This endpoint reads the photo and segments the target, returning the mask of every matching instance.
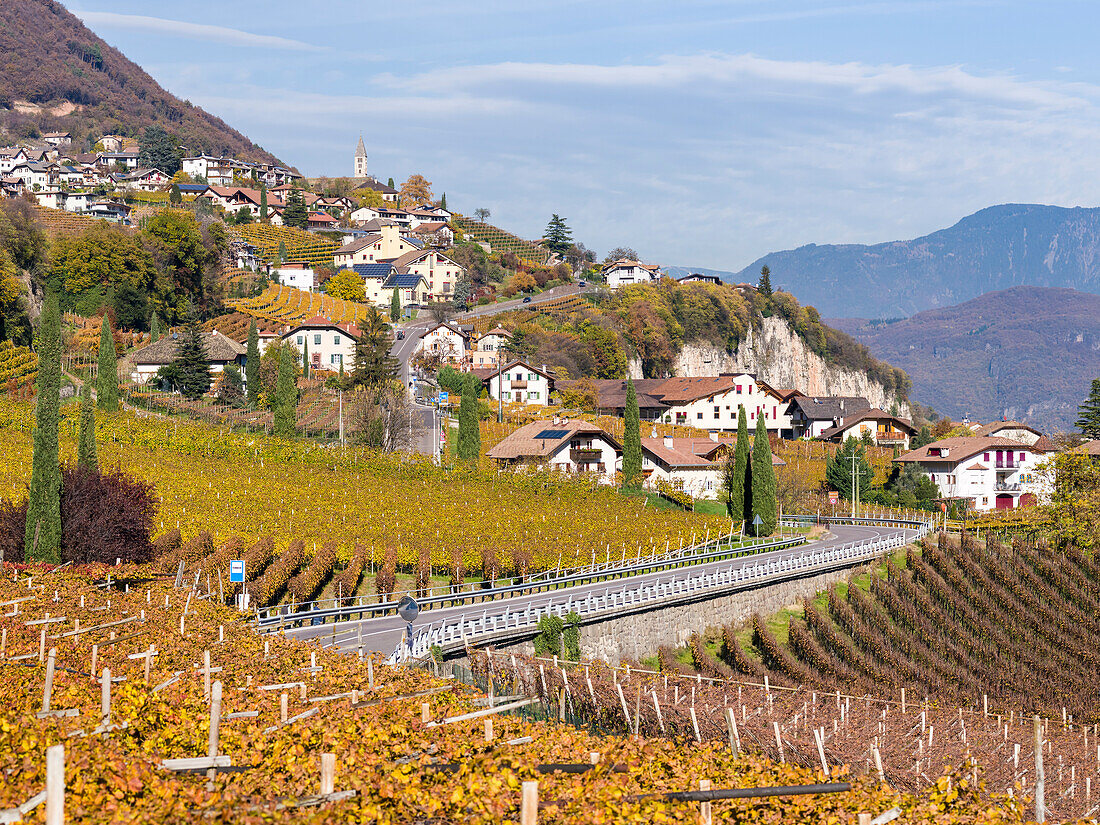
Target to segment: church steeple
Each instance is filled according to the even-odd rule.
[[[355,178],[363,178],[367,177],[367,155],[365,145],[361,134],[357,145],[354,162],[355,174]]]

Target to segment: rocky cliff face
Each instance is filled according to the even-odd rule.
[[[871,380],[865,373],[830,365],[808,348],[804,340],[794,333],[783,319],[776,317],[764,318],[759,330],[753,330],[732,355],[719,347],[707,344],[686,344],[680,352],[675,365],[675,374],[679,376],[702,376],[733,372],[749,372],[757,375],[773,387],[798,389],[810,396],[821,395],[863,396],[874,406],[889,411],[896,402],[901,416],[909,416],[909,405],[880,384]],[[628,373],[634,378],[642,378],[641,361],[631,360]]]

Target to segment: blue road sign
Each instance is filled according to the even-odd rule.
[[[449,398],[449,393],[446,391],[441,391],[439,395],[440,402],[447,401]]]
[[[230,560],[230,583],[245,583],[245,560]]]

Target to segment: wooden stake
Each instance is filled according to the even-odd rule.
[[[493,741],[494,735],[493,717],[489,716],[486,716],[484,722],[484,741],[488,743]]]
[[[221,715],[222,693],[222,684],[220,680],[213,683],[211,693],[211,703],[210,724],[208,746],[208,757],[212,759],[218,754],[219,744],[219,730]],[[215,768],[210,768],[207,772],[208,788],[216,773]]]
[[[1035,773],[1035,816],[1037,822],[1042,823],[1046,821],[1045,789],[1045,774],[1043,762],[1043,737],[1041,723],[1038,715],[1034,715],[1033,722]]]
[[[288,695],[285,691],[280,694],[280,721],[282,724],[286,724],[288,717]]]
[[[209,702],[211,695],[211,659],[209,650],[204,650],[203,656],[204,666],[203,664],[204,684],[204,698]]]
[[[63,745],[55,745],[48,748],[46,752],[46,800],[45,819],[46,825],[62,825],[65,821],[64,805],[65,785],[65,758]]]
[[[430,707],[429,703],[425,702],[421,704],[421,722],[426,724],[431,720],[430,713]]]
[[[698,725],[695,706],[689,707],[689,712],[692,722],[695,735],[697,742],[702,742],[700,731]]]
[[[320,763],[321,774],[320,785],[320,792],[322,796],[327,796],[334,793],[334,785],[336,762],[336,756],[332,753],[322,753]]]
[[[830,778],[831,774],[824,751],[824,728],[814,728],[814,734],[815,742],[817,746],[818,753],[824,776]]]
[[[56,661],[56,648],[50,648],[47,659],[47,663],[41,711],[43,715],[50,713],[51,700]]]
[[[101,716],[105,725],[109,721],[111,709],[111,672],[109,668],[104,668],[102,672],[101,681]]]
[[[871,748],[875,764],[876,770],[879,776],[881,782],[886,783],[880,752],[876,744],[873,744]]]
[[[520,821],[521,825],[537,825],[538,813],[538,781],[524,781],[522,784],[522,791]]]
[[[773,728],[779,754],[780,762],[785,762],[785,756],[778,722],[773,721]]]
[[[374,681],[373,660],[373,656],[367,658],[368,672],[368,685],[369,689],[374,690]]]
[[[708,801],[700,802],[700,808],[699,821],[700,825],[712,825],[712,802]],[[711,781],[706,779],[699,780],[699,791],[711,791]]]
[[[736,714],[734,708],[726,708],[725,711],[731,751],[737,757],[740,752],[740,743],[739,732],[736,721]]]

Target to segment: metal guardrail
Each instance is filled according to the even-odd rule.
[[[728,558],[740,558],[803,544],[807,540],[802,536],[779,539],[754,539],[738,540],[736,547],[728,534],[724,550],[721,538],[675,552],[622,563],[599,564],[593,567],[576,568],[559,577],[546,579],[536,576],[522,582],[485,588],[485,582],[468,585],[457,591],[445,590],[433,596],[434,587],[427,597],[416,597],[422,610],[478,602],[561,589],[602,580],[623,579],[680,567],[693,566]],[[362,620],[381,615],[392,615],[405,591],[385,601],[368,603],[364,597],[325,600],[296,606],[288,605],[257,609],[256,626],[260,632],[269,632],[330,619],[337,621]],[[415,597],[415,590],[407,593]]]
[[[509,604],[490,615],[488,608],[477,618],[441,619],[420,630],[408,644],[399,644],[387,661],[396,664],[428,655],[434,646],[446,652],[465,648],[467,644],[528,638],[537,634],[539,621],[550,614],[561,617],[575,611],[585,622],[678,603],[757,586],[769,581],[853,566],[909,544],[913,539],[899,532],[890,536],[867,539],[799,556],[727,568],[719,571],[694,573],[616,590],[607,587],[603,594],[590,592],[575,601],[568,593],[559,593],[514,611]],[[932,523],[915,520],[905,525],[921,538],[932,529]]]

